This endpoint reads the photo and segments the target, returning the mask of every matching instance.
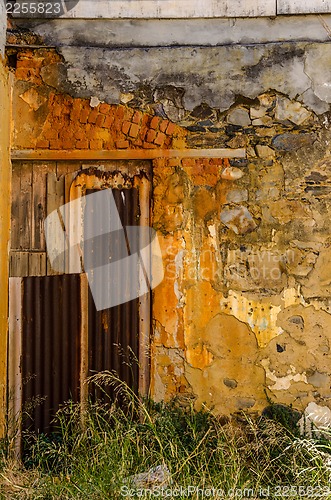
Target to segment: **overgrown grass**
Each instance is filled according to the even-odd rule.
[[[261,498],[261,488],[270,488],[268,498],[311,498],[308,487],[314,488],[315,498],[322,498],[331,481],[331,444],[327,441],[316,441],[302,438],[272,418],[262,417],[254,419],[244,414],[230,421],[224,421],[206,410],[195,411],[192,406],[183,409],[176,401],[166,404],[140,400],[126,387],[119,384],[115,376],[105,373],[95,376],[93,381],[101,387],[106,383],[115,384],[122,399],[122,407],[116,404],[104,405],[90,403],[83,411],[78,405],[68,404],[57,415],[59,433],[52,436],[35,436],[29,433],[24,436],[25,447],[28,451],[25,455],[23,465],[9,459],[7,442],[3,447],[0,469],[0,490],[2,499],[75,499],[98,500],[124,498],[132,484],[126,478],[135,474],[145,472],[158,465],[165,467],[170,471],[171,483],[165,486],[164,496],[181,487],[183,492],[175,498],[185,498],[185,488],[192,486],[200,488],[200,496],[195,492],[189,498],[203,498],[201,490],[221,489],[230,495],[215,494],[214,498]],[[292,486],[291,494],[282,488]],[[327,493],[323,498],[331,498]],[[148,495],[144,498],[156,498]]]

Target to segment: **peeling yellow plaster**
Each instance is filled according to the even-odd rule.
[[[256,298],[256,296],[249,298],[235,291],[230,291],[228,297],[221,299],[220,304],[223,312],[227,314],[232,315],[240,321],[247,323],[256,336],[258,346],[261,348],[265,347],[272,339],[283,333],[283,330],[277,324],[278,315],[282,309],[294,305],[298,305],[304,302],[297,289],[293,288],[288,288],[283,290],[281,297],[277,297],[271,302],[270,297],[266,298]]]
[[[212,364],[214,357],[212,353],[208,349],[206,345],[202,343],[198,343],[197,345],[192,346],[186,350],[186,359],[189,364],[194,368],[204,369]]]
[[[270,360],[268,359],[261,360],[261,364],[264,368],[266,373],[267,380],[271,380],[275,383],[267,386],[270,390],[275,391],[286,390],[290,388],[292,382],[303,382],[308,384],[306,373],[297,373],[295,366],[291,365],[287,372],[287,375],[282,377],[277,377],[274,371],[270,369]]]
[[[223,312],[227,314],[232,315],[240,321],[248,324],[256,337],[259,347],[265,347],[271,339],[281,334],[283,330],[277,326],[277,318],[281,309],[281,305],[274,305],[269,302],[260,300],[250,299],[234,291],[230,291],[228,298],[223,298],[220,303]]]

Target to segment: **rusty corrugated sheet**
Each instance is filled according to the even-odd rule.
[[[125,382],[137,393],[138,389],[139,327],[139,299],[132,300],[118,306],[101,311],[96,310],[91,293],[89,293],[89,308],[88,315],[89,323],[88,327],[89,333],[89,375],[105,370],[116,371],[120,379]],[[112,191],[123,227],[139,225],[139,194],[137,188],[129,189],[113,189]],[[110,255],[120,258],[123,247],[123,241],[119,235],[112,235],[108,245],[94,245],[94,250],[99,253],[96,261],[106,263]],[[111,274],[105,274],[104,278],[116,288],[129,285],[121,282],[120,268]],[[92,210],[91,214],[85,214],[85,225],[92,224],[96,213]],[[96,399],[104,399],[104,392],[94,388],[91,392]],[[101,226],[106,223],[111,214],[103,212],[99,214]],[[114,393],[111,387],[104,387],[106,393],[113,399]],[[89,194],[96,191],[91,190],[85,193]]]
[[[22,377],[23,381],[22,398],[24,418],[22,427],[37,432],[50,432],[56,430],[52,421],[56,412],[62,403],[68,400],[80,401],[80,379],[81,357],[80,344],[81,316],[80,275],[71,274],[39,277],[23,277],[22,334]],[[88,296],[88,375],[105,370],[113,371],[137,393],[138,389],[139,329],[139,298],[114,307],[100,311],[96,310],[90,290]],[[112,190],[124,230],[126,226],[139,225],[139,192],[136,188]],[[92,250],[99,255],[90,257],[100,263],[107,263],[110,255],[120,258],[126,250],[130,253],[128,237],[122,238],[117,234],[99,242],[89,241],[88,252]],[[84,231],[88,232],[89,226],[94,224],[97,216],[99,227],[108,227],[110,213],[99,209],[96,202],[96,207],[89,206],[89,213],[85,213]],[[127,283],[122,282],[120,269],[115,266],[115,274],[105,274],[105,278],[116,288],[127,287]],[[91,387],[91,397],[105,400],[105,392]],[[104,390],[112,400],[115,392],[109,387]],[[84,251],[84,260],[89,260],[89,253]],[[85,192],[89,194],[96,190]]]
[[[60,275],[43,277],[27,277],[23,279],[23,328],[22,351],[23,405],[23,429],[29,429],[38,432],[49,432],[53,430],[52,420],[61,403],[70,399],[76,402],[80,399],[79,389],[80,381],[80,275]]]

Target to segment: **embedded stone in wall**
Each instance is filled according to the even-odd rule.
[[[272,141],[272,146],[276,149],[282,151],[294,151],[300,148],[311,145],[314,140],[313,134],[301,133],[297,134],[289,133],[280,134],[275,136]]]
[[[41,106],[47,102],[47,98],[43,96],[38,93],[38,92],[35,88],[31,88],[19,96],[22,100],[28,104],[32,110],[37,111]]]
[[[298,102],[296,101],[292,101],[285,97],[277,96],[276,98],[275,115],[275,119],[281,122],[289,121],[297,125],[302,125],[306,120],[312,116],[311,113]]]
[[[256,152],[259,158],[274,158],[275,156],[275,151],[268,146],[264,145],[257,145],[256,148]]]
[[[241,178],[244,174],[244,172],[238,168],[236,167],[228,166],[223,169],[221,174],[221,178],[227,180],[237,180]]]
[[[267,107],[263,106],[258,106],[260,107],[251,107],[250,110],[250,117],[252,120],[261,118],[265,116],[267,112]]]
[[[257,226],[252,216],[245,206],[241,206],[234,208],[225,208],[221,211],[220,216],[221,222],[227,227],[233,230],[237,234],[245,234],[254,230]]]
[[[318,257],[318,252],[314,252],[309,249],[301,249],[295,246],[294,246],[286,251],[286,268],[288,273],[292,275],[300,277],[304,277],[308,275],[313,269],[315,264]]]
[[[330,297],[331,291],[331,248],[325,248],[320,252],[315,265],[308,277],[303,283],[302,290],[303,295],[305,298],[320,297]]]
[[[248,126],[252,123],[251,122],[248,111],[246,109],[242,108],[236,108],[228,113],[227,118],[228,123],[239,126],[243,127]]]
[[[248,191],[243,189],[233,189],[231,190],[227,190],[226,194],[226,198],[225,202],[228,203],[240,203],[244,202],[248,200]]]

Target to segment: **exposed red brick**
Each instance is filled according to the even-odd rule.
[[[148,141],[146,142],[152,142],[154,141],[156,137],[156,133],[155,130],[149,130],[147,134],[146,140]]]
[[[193,158],[183,158],[181,162],[183,167],[190,167],[195,166],[195,159]]]
[[[162,120],[162,122],[160,124],[159,128],[161,132],[165,132],[169,123],[169,121],[167,120]]]
[[[154,116],[151,121],[150,124],[150,128],[152,129],[156,129],[158,126],[160,121],[160,117],[156,116]]]
[[[142,117],[142,119],[140,127],[140,134],[139,134],[141,138],[144,138],[147,133],[147,132],[149,129],[149,125],[150,117],[146,114],[145,113]]]
[[[60,117],[63,113],[63,106],[59,105],[61,104],[57,104],[53,106],[52,112],[53,116],[58,117]]]
[[[67,139],[63,139],[62,144],[63,142],[63,148],[66,149],[73,149],[75,145],[75,140],[72,138],[65,138]]]
[[[148,128],[146,125],[141,125],[143,126],[140,126],[139,136],[141,139],[145,139],[149,129]]]
[[[65,121],[59,118],[55,118],[52,122],[52,127],[54,130],[63,132],[64,128],[69,124],[65,122]]]
[[[172,137],[166,136],[166,137],[163,147],[168,148],[170,148],[172,143]],[[185,146],[186,148],[186,145]]]
[[[154,150],[157,146],[156,145],[152,143],[144,142],[143,145],[144,149],[150,149],[154,148]]]
[[[36,148],[46,149],[49,148],[49,141],[44,139],[45,140],[41,140],[37,141],[36,146]]]
[[[116,147],[119,149],[124,149],[128,148],[130,144],[129,145],[129,141],[125,140],[120,140],[116,141]]]
[[[90,113],[88,109],[82,109],[81,113],[80,114],[80,122],[83,123],[87,123],[88,119]]]
[[[54,129],[49,129],[44,132],[44,138],[50,140],[57,140],[58,138],[58,131],[57,131],[53,128]]]
[[[171,135],[173,134],[176,128],[176,125],[174,123],[170,122],[168,126],[167,125],[166,134]]]
[[[74,100],[71,96],[67,95],[63,96],[64,98],[64,103],[67,107],[68,105],[70,109],[72,108]]]
[[[114,116],[110,115],[106,116],[103,126],[103,128],[107,128],[109,129],[112,125],[114,121]]]
[[[83,130],[78,130],[74,133],[74,137],[78,140],[84,140],[86,137],[86,132]]]
[[[97,150],[101,150],[103,147],[103,141],[99,139],[94,139],[90,141],[90,149]]]
[[[116,110],[115,115],[115,119],[113,125],[116,131],[117,130],[119,132],[121,131],[124,115],[125,112],[123,106],[119,106]]]
[[[161,132],[158,132],[157,136],[154,142],[156,142],[154,143],[160,146],[162,146],[166,138],[165,134]]]
[[[99,108],[99,112],[103,114],[108,114],[108,111],[109,113],[111,107],[110,105],[106,103],[101,103],[103,104],[100,104]]]
[[[82,140],[80,140],[76,142],[76,148],[79,149],[88,149],[89,145],[88,140],[86,139]]]
[[[40,73],[38,69],[30,68],[17,68],[16,71],[15,75],[18,80],[20,80],[32,82],[37,84],[41,84],[42,82],[40,77]]]
[[[153,160],[153,167],[159,167],[163,168],[168,166],[168,163],[166,158],[157,158]]]
[[[26,68],[17,68],[15,73],[16,79],[21,80],[28,80],[30,74],[30,70]]]
[[[18,59],[17,62],[16,67],[19,68],[39,68],[42,66],[43,60],[44,59],[34,58],[35,59],[27,58],[21,58],[23,59]]]
[[[180,166],[181,164],[181,160],[178,158],[169,158],[168,161],[168,166]]]
[[[70,114],[71,118],[73,121],[77,121],[78,120],[82,109],[81,102],[80,100],[76,99],[73,102],[73,104],[72,109]]]
[[[125,121],[122,126],[122,132],[126,135],[127,135],[129,131],[131,126],[131,122],[127,121]]]
[[[135,112],[132,118],[132,122],[135,123],[139,123],[141,121],[142,117],[142,113],[139,111],[135,111]]]
[[[63,149],[63,142],[60,140],[51,140],[50,143],[50,149]]]
[[[187,146],[187,144],[185,140],[186,139],[174,137],[171,142],[170,144],[172,149],[185,149]]]
[[[62,140],[69,139],[73,139],[76,132],[72,126],[64,126],[59,132],[59,138]]]
[[[124,111],[123,120],[132,121],[132,118],[134,114],[134,110],[132,108],[124,107]]]
[[[129,132],[129,136],[133,138],[137,137],[137,136],[139,132],[139,125],[138,125],[134,123],[135,124],[132,124]]]
[[[96,122],[95,122],[98,127],[103,127],[104,123],[106,118],[105,115],[99,114],[97,117]]]
[[[107,150],[111,150],[115,148],[115,144],[113,140],[109,139],[111,140],[104,141],[103,146],[103,148]]]
[[[90,113],[88,117],[88,122],[94,124],[96,123],[96,120],[99,113],[97,109],[95,109],[97,108],[93,109]]]
[[[85,137],[92,140],[98,138],[98,129],[96,126],[92,125],[91,127],[90,125],[90,129],[83,132],[83,136],[79,138],[82,139]]]

